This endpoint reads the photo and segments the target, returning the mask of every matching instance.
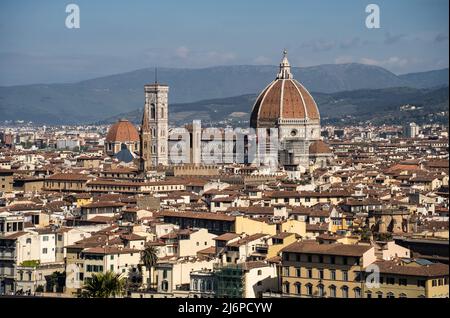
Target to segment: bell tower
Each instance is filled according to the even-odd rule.
[[[144,86],[145,94],[145,106],[148,110],[148,117],[149,129],[151,133],[151,142],[150,146],[151,154],[151,163],[153,166],[164,165],[168,165],[168,93],[169,89],[168,85],[160,84],[155,80],[155,83],[146,85]]]

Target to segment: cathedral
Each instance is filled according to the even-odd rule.
[[[328,147],[321,140],[320,114],[316,103],[311,95],[303,85],[293,78],[290,64],[287,58],[287,52],[284,51],[282,60],[279,67],[279,71],[275,79],[259,94],[253,107],[250,119],[250,126],[256,130],[261,129],[267,130],[267,134],[270,134],[270,129],[276,129],[278,137],[278,163],[288,171],[301,173],[306,171],[310,164],[317,164],[317,159],[323,157],[322,155],[331,154]],[[321,156],[318,156],[317,151],[321,151]],[[323,166],[326,162],[319,162]]]
[[[285,170],[293,178],[299,178],[302,173],[310,171],[311,167],[324,167],[331,158],[331,150],[321,139],[320,114],[316,103],[311,95],[301,83],[294,79],[286,51],[284,51],[282,60],[275,78],[258,96],[253,107],[250,118],[250,127],[259,133],[262,131],[268,135],[276,133],[278,140],[276,151],[277,167]],[[176,129],[169,130],[168,123],[168,86],[156,82],[145,86],[145,103],[140,132],[140,172],[146,172],[159,165],[166,166],[175,162],[170,156],[170,151],[180,139],[171,135]],[[189,152],[190,163],[199,164],[206,164],[205,159],[208,155],[205,150],[213,143],[217,144],[195,127],[189,130]],[[260,150],[262,142],[257,143],[257,156],[263,156]],[[230,140],[223,139],[223,145],[218,147],[225,149]],[[238,155],[236,145],[232,145],[235,159]],[[214,163],[224,163],[225,161],[218,160]],[[249,135],[246,141],[253,139]],[[264,148],[264,152],[273,150]],[[263,166],[265,161],[259,161]],[[249,149],[247,144],[245,152]]]

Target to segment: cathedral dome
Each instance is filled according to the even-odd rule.
[[[107,134],[105,141],[110,143],[121,142],[139,142],[139,133],[135,127],[132,123],[125,119],[121,119],[110,127]]]
[[[318,108],[313,98],[303,85],[294,79],[290,70],[290,65],[287,59],[287,52],[284,50],[284,56],[280,66],[280,70],[275,80],[266,87],[257,98],[253,108],[250,121],[251,127],[255,128],[262,127],[273,127],[281,119],[309,120],[316,121],[320,121],[320,116]]]

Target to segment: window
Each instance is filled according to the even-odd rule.
[[[387,293],[387,298],[395,298],[395,296],[392,292],[388,292],[390,293]]]
[[[283,285],[283,291],[285,294],[289,294],[290,292],[290,286],[289,282],[285,282]]]
[[[334,270],[330,270],[330,279],[332,280],[336,280],[336,271]]]
[[[354,289],[355,298],[361,298],[361,289],[357,287],[357,288]]]
[[[387,280],[387,284],[394,285],[395,285],[395,278],[393,277],[388,277]]]
[[[312,285],[313,284],[308,283],[306,286],[306,293],[308,296],[312,296],[313,293],[312,288],[313,290]]]
[[[258,276],[262,275],[262,270],[258,270],[257,273]]]
[[[382,292],[378,292],[377,294],[377,298],[383,298],[383,293]]]
[[[426,285],[426,281],[424,280],[418,280],[417,283],[417,287],[425,287]]]
[[[343,286],[341,289],[342,293],[342,298],[348,298],[349,294],[348,296],[348,288],[347,286]]]
[[[331,285],[329,289],[330,289],[330,297],[335,298],[336,296],[336,286],[332,285]]]
[[[324,270],[320,269],[322,270],[319,270],[319,279],[324,279]]]
[[[289,267],[284,267],[283,272],[284,272],[284,276],[289,276],[290,272],[289,271]]]
[[[407,286],[407,279],[399,279],[399,285],[403,286]]]
[[[407,295],[403,293],[402,292],[399,296],[399,298],[407,298]]]
[[[348,271],[342,271],[342,280],[344,281],[348,281]]]
[[[307,257],[309,263],[313,262],[312,261],[312,257],[313,256],[309,255]]]
[[[366,293],[367,298],[372,298],[372,291],[371,293],[370,291]]]
[[[297,277],[301,277],[301,268],[296,268],[296,275]]]
[[[313,273],[312,269],[307,269],[307,278],[312,278],[313,277]]]
[[[163,278],[166,279],[167,277],[167,270],[163,270]]]
[[[295,282],[295,288],[296,294],[301,295],[301,283],[297,282],[296,284]]]
[[[325,293],[324,295],[324,287],[321,283],[319,286],[318,284],[318,291],[319,297],[324,297]]]
[[[49,237],[47,236],[43,236],[43,240],[44,242],[49,240]]]
[[[42,251],[43,254],[47,254],[48,253],[48,249],[47,248],[43,248]]]
[[[197,279],[194,279],[193,282],[193,290],[197,290],[198,288],[198,283]]]
[[[343,257],[343,264],[346,265],[348,264],[348,260],[347,257]]]
[[[335,257],[333,256],[330,257],[330,262],[331,264],[335,264]]]

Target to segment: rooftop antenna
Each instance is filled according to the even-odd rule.
[[[157,67],[155,67],[155,84],[157,84]]]

